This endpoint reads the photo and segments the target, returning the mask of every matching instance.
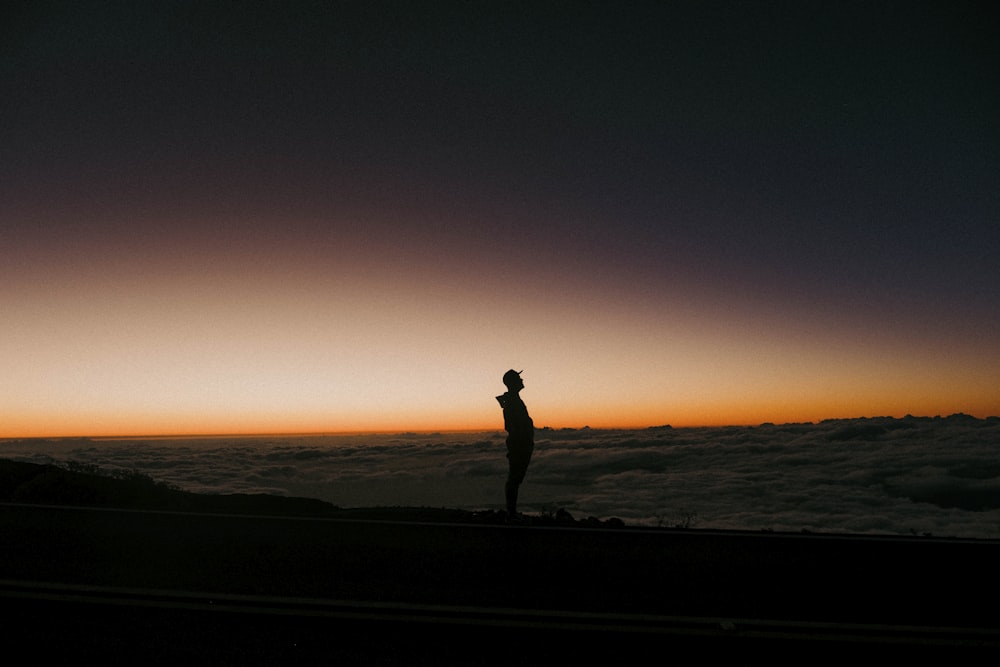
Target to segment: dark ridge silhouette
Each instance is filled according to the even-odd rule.
[[[343,508],[317,499],[266,494],[201,494],[180,490],[137,472],[106,474],[95,467],[76,464],[70,469],[48,464],[39,464],[0,459],[0,502],[45,505],[61,505],[123,509],[335,518],[359,520],[486,524],[504,524],[508,519],[506,512],[493,510],[473,511],[449,508],[387,506],[362,508]],[[520,521],[527,525],[595,528],[625,528],[622,519],[575,518],[564,508],[553,512],[521,517]]]
[[[177,489],[137,472],[120,473],[111,475],[101,473],[95,468],[77,465],[75,469],[66,469],[54,465],[0,460],[0,501],[24,504],[47,504],[131,509],[249,514],[271,514],[287,516],[322,516],[338,510],[335,505],[316,499],[259,494],[240,494],[218,495],[198,494]]]

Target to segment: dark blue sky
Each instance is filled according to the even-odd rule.
[[[5,177],[8,203],[58,185],[58,198],[86,197],[99,181],[115,195],[158,203],[191,190],[217,202],[246,201],[246,188],[263,186],[321,210],[328,204],[331,176],[359,206],[384,197],[491,199],[517,213],[553,211],[585,229],[552,231],[560,243],[574,235],[620,244],[622,255],[679,243],[702,252],[711,264],[759,263],[769,275],[775,262],[791,262],[814,290],[830,279],[853,288],[897,275],[900,289],[974,291],[992,276],[989,258],[997,248],[997,64],[987,3],[757,3],[735,2],[626,3],[261,3],[236,11],[227,3],[41,3],[6,12],[3,62]]]

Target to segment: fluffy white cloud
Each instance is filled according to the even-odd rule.
[[[636,524],[732,529],[943,535],[1000,538],[1000,419],[944,418],[882,418],[740,428],[652,429],[633,431],[539,430],[536,451],[521,493],[523,511],[565,509],[577,516],[619,517]],[[0,457],[37,461],[76,461],[111,469],[134,469],[187,490],[208,493],[271,493],[315,497],[343,506],[416,505],[477,509],[502,507],[505,467],[503,433],[492,433],[81,441],[11,441],[0,443]]]

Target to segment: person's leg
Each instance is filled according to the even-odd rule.
[[[505,494],[508,516],[515,516],[518,496],[519,486],[523,482],[533,450],[533,443],[508,443],[508,451],[507,456],[509,463],[509,471],[507,481],[505,485]]]
[[[516,510],[519,484],[508,478],[508,479],[505,485],[505,492],[506,504],[508,516],[512,517],[516,515]]]

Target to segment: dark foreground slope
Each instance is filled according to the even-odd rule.
[[[807,652],[955,657],[993,654],[1000,643],[1000,611],[988,603],[999,591],[994,573],[1000,546],[994,542],[565,527],[519,526],[346,518],[336,512],[312,516],[43,506],[8,503],[0,505],[0,602],[7,618],[8,651],[32,648],[49,656],[147,664],[292,664],[317,661],[376,664],[524,664],[641,658],[651,651],[698,651],[700,655],[738,654],[744,662],[799,663]]]
[[[484,511],[476,512],[454,509],[422,507],[378,507],[344,508],[317,499],[266,494],[201,494],[183,491],[158,482],[143,474],[127,472],[110,475],[78,465],[68,468],[47,464],[38,464],[0,459],[0,502],[142,510],[178,511],[200,513],[218,513],[375,520],[454,522],[481,524],[504,523],[503,512]],[[532,525],[624,528],[624,523],[616,518],[602,521],[592,517],[578,520],[563,511],[551,515],[530,517]]]
[[[207,512],[264,513],[298,516],[320,516],[338,508],[330,504],[316,499],[285,497],[262,494],[211,495],[186,492],[155,481],[144,475],[133,473],[123,473],[112,476],[79,466],[69,469],[53,465],[46,465],[0,459],[0,502],[11,502],[24,504],[49,504],[129,509]]]

